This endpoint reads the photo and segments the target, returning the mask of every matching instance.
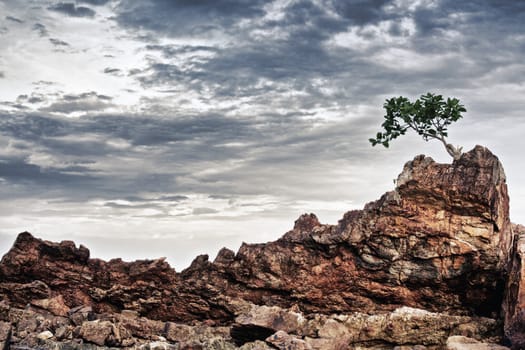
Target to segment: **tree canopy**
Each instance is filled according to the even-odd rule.
[[[425,141],[432,139],[436,139],[443,143],[447,151],[454,159],[458,159],[462,153],[462,147],[455,147],[445,141],[448,136],[447,128],[450,124],[462,118],[462,113],[467,111],[457,98],[448,98],[444,100],[443,96],[430,93],[426,93],[414,102],[403,96],[387,99],[383,106],[386,111],[385,119],[382,125],[384,131],[377,133],[375,138],[370,138],[369,140],[373,146],[380,144],[385,147],[389,147],[389,142],[401,135],[405,134],[407,130],[411,129],[423,137]]]

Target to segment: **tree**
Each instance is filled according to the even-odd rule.
[[[437,95],[430,93],[426,93],[414,102],[409,101],[406,97],[394,97],[387,99],[383,106],[386,111],[385,120],[382,125],[384,132],[378,132],[375,138],[370,138],[369,140],[373,146],[380,144],[385,147],[389,147],[389,142],[401,135],[405,134],[407,130],[411,129],[421,135],[426,142],[430,139],[435,139],[441,141],[445,147],[446,151],[456,160],[461,156],[463,148],[454,146],[446,142],[445,137],[448,137],[447,128],[450,124],[462,118],[461,113],[467,111],[457,98],[448,98],[444,100],[442,95]]]

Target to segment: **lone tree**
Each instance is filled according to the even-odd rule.
[[[455,122],[462,117],[461,113],[467,111],[457,98],[448,98],[444,100],[442,95],[437,95],[430,93],[423,95],[413,103],[405,97],[394,97],[387,99],[383,107],[386,111],[385,120],[382,125],[384,132],[378,132],[375,138],[369,139],[373,146],[381,144],[385,147],[389,147],[389,142],[401,135],[405,134],[407,130],[411,129],[421,135],[425,141],[432,139],[436,139],[442,142],[447,152],[456,160],[462,155],[462,147],[456,147],[446,142],[445,137],[448,137],[447,128],[452,122]]]

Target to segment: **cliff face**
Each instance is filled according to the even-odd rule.
[[[431,311],[486,315],[497,314],[500,308],[503,283],[502,273],[511,238],[507,189],[501,164],[486,148],[478,147],[451,165],[437,164],[430,158],[419,156],[406,164],[397,182],[397,189],[386,194],[378,201],[368,204],[363,210],[347,212],[338,225],[321,225],[313,214],[304,215],[296,221],[294,229],[275,242],[242,246],[236,255],[229,251],[222,251],[212,264],[201,258],[180,275],[187,281],[208,281],[202,287],[197,284],[193,288],[203,294],[209,284],[216,286],[219,293],[242,298],[258,304],[270,304],[288,307],[295,304],[309,312],[387,311],[403,305],[427,309]]]
[[[503,304],[503,312],[505,328],[505,335],[512,344],[514,349],[525,349],[525,227],[521,225],[514,225],[513,230],[515,237],[510,263],[510,268],[505,291],[505,296]]]
[[[184,322],[205,322],[213,326],[239,324],[239,315],[248,311],[248,305],[263,305],[292,310],[306,314],[349,314],[354,312],[377,313],[391,312],[403,306],[464,317],[473,316],[499,317],[508,266],[512,254],[513,238],[509,215],[509,202],[503,169],[497,158],[488,149],[478,146],[451,164],[437,164],[431,158],[419,156],[406,164],[397,181],[397,187],[363,209],[346,213],[337,225],[322,225],[313,214],[301,216],[295,223],[294,228],[277,241],[264,244],[243,244],[237,253],[224,248],[212,263],[206,255],[197,257],[188,269],[177,274],[164,260],[125,262],[118,259],[107,262],[89,258],[89,251],[83,246],[77,248],[73,242],[53,243],[36,239],[28,233],[20,234],[13,247],[0,261],[0,296],[13,307],[24,307],[27,303],[63,316],[70,314],[76,306],[88,306],[96,313],[119,313],[125,309],[153,320]],[[253,333],[267,336],[280,329],[254,324],[245,324],[232,328],[232,335],[242,344],[243,334]]]

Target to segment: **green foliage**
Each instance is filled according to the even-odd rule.
[[[387,99],[383,107],[386,111],[385,120],[382,125],[384,131],[377,133],[375,138],[370,138],[369,140],[373,146],[380,144],[385,147],[389,147],[389,142],[401,135],[405,134],[407,130],[411,129],[421,135],[425,141],[433,138],[442,141],[449,153],[452,146],[447,144],[444,138],[448,136],[447,127],[453,122],[455,122],[462,117],[461,113],[467,111],[457,98],[448,98],[444,100],[442,95],[437,95],[430,93],[426,93],[414,102],[409,101],[406,97],[401,97]]]

